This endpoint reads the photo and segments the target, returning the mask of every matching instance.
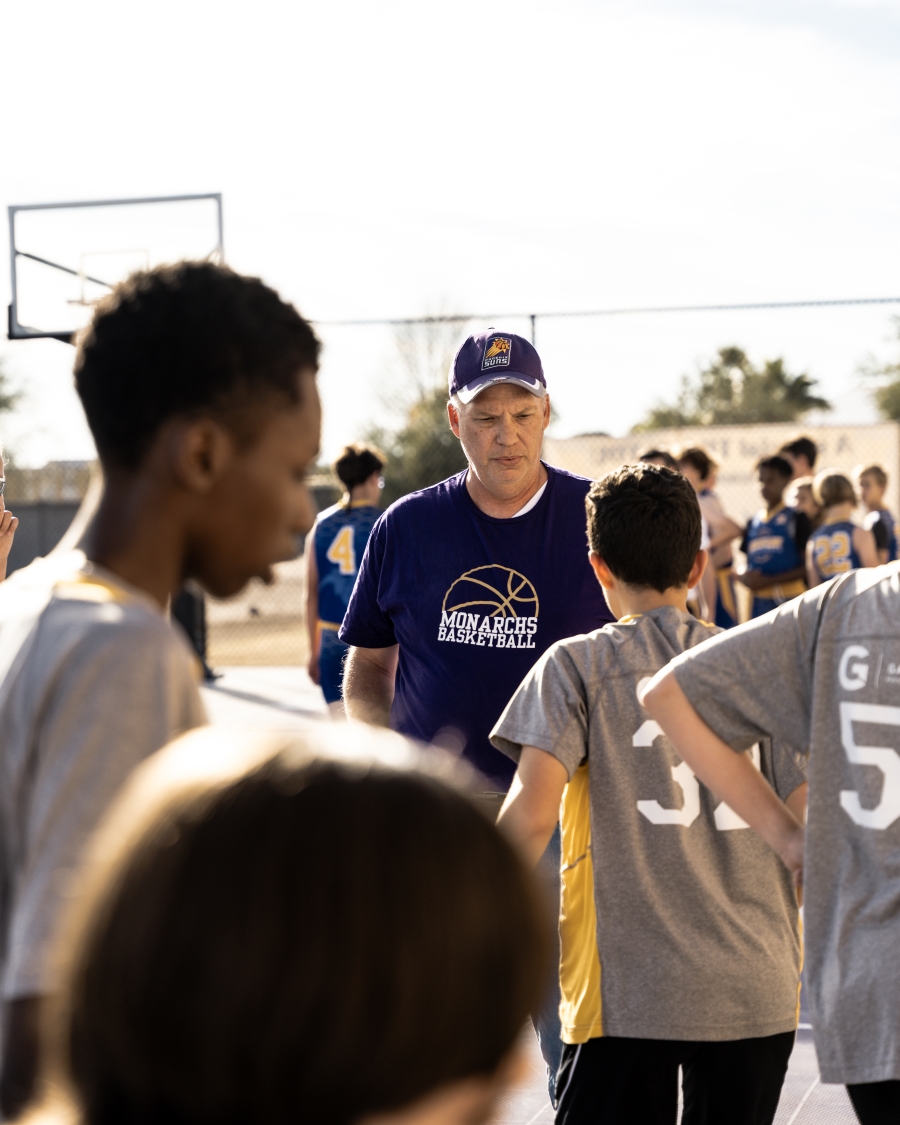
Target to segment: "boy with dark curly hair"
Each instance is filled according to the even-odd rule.
[[[78,550],[38,560],[0,585],[0,884],[0,993],[3,1009],[0,1109],[6,1119],[19,1115],[34,1091],[39,1001],[57,988],[46,953],[84,843],[132,768],[179,732],[205,722],[195,659],[165,617],[167,602],[188,578],[219,598],[236,594],[253,576],[270,580],[272,563],[294,554],[296,538],[310,528],[314,515],[303,477],[319,446],[320,410],[315,381],[320,345],[308,323],[263,282],[208,263],[184,263],[134,275],[101,302],[78,347],[74,377],[104,472],[103,497]]]
[[[525,679],[492,732],[493,744],[518,761],[518,772],[498,821],[536,862],[560,814],[563,884],[560,917],[563,1057],[557,1080],[558,1125],[579,1125],[609,1120],[676,1125],[679,1066],[683,1072],[684,1123],[727,1121],[732,1125],[772,1125],[796,1029],[800,962],[798,903],[790,874],[731,810],[703,788],[638,701],[641,687],[672,658],[721,632],[687,613],[687,592],[699,581],[706,561],[698,500],[688,479],[665,468],[643,464],[623,467],[592,486],[587,498],[590,561],[617,622],[552,645]],[[747,755],[785,801],[799,811],[805,800],[805,778],[793,758],[763,739]]]

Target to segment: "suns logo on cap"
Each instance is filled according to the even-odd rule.
[[[486,344],[481,371],[489,370],[496,367],[509,366],[511,355],[511,339],[502,337],[492,337]]]

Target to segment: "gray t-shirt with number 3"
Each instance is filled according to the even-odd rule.
[[[858,1084],[900,1079],[900,693],[900,562],[881,567],[853,571],[680,657],[673,665],[678,683],[704,720],[737,751],[767,734],[783,740],[797,751],[809,751],[810,788],[805,869],[805,947],[811,1018],[823,1082]]]
[[[720,632],[673,607],[664,607],[555,644],[537,663],[508,705],[492,733],[493,745],[517,759],[525,744],[554,755],[570,775],[562,806],[561,1015],[563,1041],[576,1044],[601,1035],[677,1040],[722,1041],[779,1034],[796,1028],[800,961],[799,919],[795,893],[786,869],[756,834],[699,783],[637,700],[638,687],[674,657]],[[783,798],[806,779],[792,755],[773,751],[769,740],[752,750],[754,761]]]

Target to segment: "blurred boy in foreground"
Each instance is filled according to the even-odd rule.
[[[414,748],[399,736],[361,726],[322,726],[301,735],[225,735],[220,727],[192,732],[140,768],[88,852],[82,896],[60,939],[61,986],[48,1020],[47,1106],[30,1121],[70,1125],[149,1123],[272,1125],[482,1125],[523,1069],[521,1026],[542,992],[550,932],[542,898],[512,847],[461,789],[468,773],[446,756]]]
[[[261,282],[207,263],[183,264],[134,275],[101,302],[79,346],[75,366],[76,384],[104,471],[104,493],[80,550],[34,562],[0,586],[0,934],[3,1022],[0,1108],[6,1118],[17,1116],[34,1092],[39,1001],[57,987],[46,953],[85,840],[133,767],[177,733],[206,721],[197,686],[197,661],[164,617],[168,599],[189,577],[220,598],[238,592],[252,576],[271,579],[271,564],[293,554],[297,534],[306,533],[314,517],[303,474],[318,449],[320,413],[315,381],[319,344],[308,323]]]
[[[687,590],[698,582],[707,557],[700,548],[700,508],[692,487],[680,473],[644,464],[623,467],[592,486],[587,498],[590,560],[617,623],[553,644],[525,679],[492,732],[493,743],[520,763],[499,821],[535,864],[561,813],[563,890],[560,917],[563,1056],[557,1083],[558,1125],[593,1125],[601,1121],[676,1125],[679,1067],[683,1068],[684,1125],[727,1121],[731,1125],[771,1125],[794,1040],[800,965],[799,917],[794,888],[786,870],[734,813],[700,785],[640,706],[638,691],[669,659],[720,632],[687,613]],[[794,761],[764,740],[746,757],[801,814],[806,778]]]

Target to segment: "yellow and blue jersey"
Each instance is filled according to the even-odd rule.
[[[314,546],[318,577],[318,603],[317,644],[319,660],[319,681],[327,703],[335,703],[341,699],[344,664],[348,646],[338,638],[338,633],[346,611],[371,531],[381,514],[379,509],[367,503],[359,503],[346,506],[336,505],[320,514],[315,527]]]
[[[838,521],[821,526],[811,536],[813,566],[822,581],[827,581],[838,575],[860,567],[861,561],[853,544],[853,534],[857,527],[850,521]]]
[[[377,507],[364,503],[345,507],[337,505],[327,509],[318,516],[315,528],[314,539],[318,577],[318,615],[321,625],[338,628],[343,620],[370,533],[381,512]]]
[[[748,523],[741,546],[747,557],[747,565],[749,569],[774,577],[804,566],[805,547],[809,536],[809,521],[805,514],[783,504],[771,510],[761,510]],[[802,578],[796,578],[754,591],[752,616],[756,617],[805,592],[806,585]]]

